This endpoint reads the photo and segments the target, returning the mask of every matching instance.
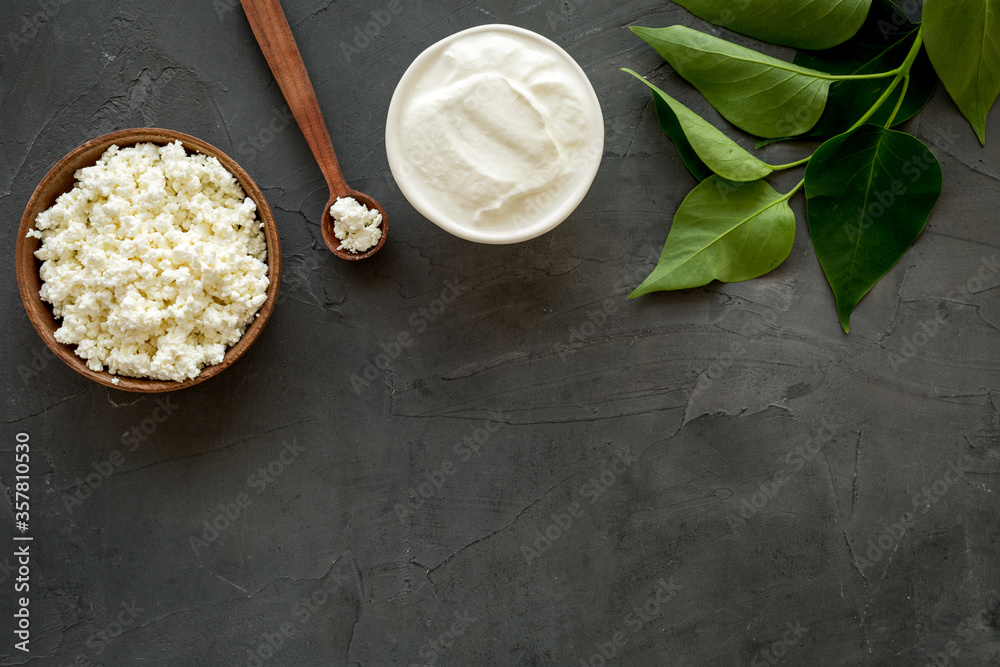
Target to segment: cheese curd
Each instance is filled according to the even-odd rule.
[[[363,252],[375,246],[381,238],[382,233],[380,227],[382,220],[382,214],[377,210],[369,209],[352,197],[338,197],[330,211],[334,221],[334,234],[341,242],[340,248],[356,253]]]
[[[214,157],[187,154],[179,141],[165,146],[147,143],[125,148],[111,146],[94,166],[77,170],[74,189],[60,196],[52,207],[38,215],[30,235],[42,240],[36,256],[41,262],[41,298],[51,304],[55,316],[63,321],[54,336],[59,342],[76,346],[76,352],[92,370],[137,377],[179,381],[196,377],[203,367],[221,362],[227,348],[237,342],[267,297],[266,245],[254,202],[247,197],[233,175]]]

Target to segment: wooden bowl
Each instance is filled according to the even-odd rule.
[[[272,212],[259,188],[247,173],[230,157],[210,144],[186,134],[158,128],[137,128],[110,133],[88,141],[68,154],[51,169],[36,188],[25,210],[19,229],[16,248],[16,273],[20,294],[30,321],[47,346],[63,361],[77,372],[101,384],[121,390],[144,393],[169,392],[193,386],[217,375],[234,363],[257,339],[273,311],[280,282],[280,240]],[[59,326],[49,305],[40,298],[41,279],[39,273],[40,261],[33,255],[40,246],[40,240],[26,235],[33,226],[37,215],[51,207],[60,195],[71,190],[75,183],[75,173],[78,169],[96,164],[101,155],[111,146],[127,147],[146,142],[164,145],[179,140],[186,150],[216,157],[227,170],[234,175],[246,194],[256,203],[258,217],[264,223],[269,283],[266,300],[238,342],[227,350],[221,363],[203,368],[197,377],[180,382],[143,379],[94,371],[88,368],[85,360],[73,353],[75,346],[60,344],[53,335]],[[113,378],[118,378],[119,384],[113,384]]]

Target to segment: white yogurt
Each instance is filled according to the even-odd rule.
[[[406,198],[424,215],[443,228],[463,238],[488,243],[508,243],[532,238],[556,226],[579,204],[593,180],[603,151],[603,119],[597,98],[585,74],[566,52],[542,36],[513,26],[487,25],[460,32],[430,47],[416,59],[399,84],[390,105],[386,142],[390,167]]]

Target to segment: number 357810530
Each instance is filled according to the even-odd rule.
[[[15,460],[15,489],[16,493],[15,500],[15,521],[28,523],[30,507],[28,493],[30,489],[30,446],[28,433],[18,433],[16,437]]]

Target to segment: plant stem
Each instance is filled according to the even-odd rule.
[[[901,81],[908,77],[913,64],[919,52],[923,42],[922,31],[922,27],[918,32],[910,51],[905,61],[895,70],[896,76],[886,90],[869,110],[847,132],[851,132],[867,122],[881,107],[890,96]]]
[[[908,75],[914,60],[918,53],[923,41],[922,32],[922,28],[917,31],[917,36],[906,59],[899,67],[885,72],[859,75],[837,75],[825,74],[821,76],[813,75],[817,78],[840,81],[863,80],[883,78],[887,78],[891,76],[898,78],[900,74]]]
[[[918,30],[917,35],[904,63],[898,68],[900,72],[908,76],[914,62],[918,55],[923,43],[922,27]]]
[[[796,194],[797,191],[803,188],[805,181],[803,177],[794,188],[782,197],[781,201],[786,201]]]
[[[901,80],[898,75],[890,84],[889,86],[871,108],[856,122],[855,122],[847,132],[851,132],[867,122],[881,107],[891,95]]]
[[[874,75],[831,77],[840,80],[846,80],[864,78],[884,78],[890,76],[895,76],[893,80],[885,91],[873,105],[847,132],[853,131],[869,120],[889,98],[902,80],[903,86],[894,109],[887,122],[885,127],[889,128],[900,110],[908,89],[911,69],[923,43],[922,28],[918,32],[909,52],[903,63],[895,69],[887,72]],[[812,154],[802,159],[784,165],[772,165],[764,163],[774,171],[785,170],[806,164],[811,160]],[[789,197],[801,187],[801,182],[789,195]]]
[[[772,165],[764,163],[773,170],[776,171],[784,170],[792,168],[808,163],[811,159],[813,155],[811,155],[804,158],[791,163],[786,164],[782,165]]]
[[[891,128],[894,120],[900,110],[908,90],[910,78],[909,73],[907,73],[903,80],[902,88],[899,97],[895,106],[885,125],[886,130],[887,129]]]
[[[871,79],[886,78],[897,75],[897,70],[889,70],[889,71],[877,73],[858,75],[831,75],[833,74],[811,75],[815,78],[838,81],[867,80]]]

